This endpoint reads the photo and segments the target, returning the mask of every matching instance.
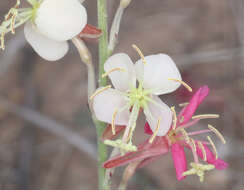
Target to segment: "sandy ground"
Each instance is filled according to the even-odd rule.
[[[243,96],[244,90],[244,48],[244,2],[240,0],[149,0],[133,0],[123,18],[119,38],[120,42],[115,52],[126,52],[136,61],[139,57],[131,47],[133,43],[137,44],[143,51],[145,55],[162,52],[171,55],[182,72],[183,78],[195,89],[205,84],[209,85],[211,92],[204,105],[200,107],[200,113],[218,113],[222,116],[217,120],[209,121],[225,135],[227,143],[224,147],[216,138],[215,140],[219,151],[219,155],[231,165],[226,171],[214,171],[207,173],[205,183],[200,183],[195,175],[181,182],[177,182],[171,157],[168,155],[138,171],[136,175],[130,183],[128,189],[152,190],[197,189],[241,190],[244,186],[244,168],[243,164],[244,154],[244,100]],[[86,88],[87,80],[86,69],[74,47],[70,43],[70,50],[67,56],[58,62],[47,62],[36,55],[24,39],[23,28],[19,28],[16,35],[7,35],[5,52],[0,52],[0,100],[13,102],[21,107],[31,108],[38,115],[42,114],[46,118],[39,118],[38,122],[33,121],[33,117],[29,115],[30,121],[26,121],[22,110],[14,114],[9,112],[4,105],[0,105],[0,190],[67,190],[92,190],[97,189],[96,161],[92,151],[96,143],[95,130],[92,124],[86,102],[87,98]],[[161,97],[171,105],[187,101],[187,94],[180,89],[175,93]],[[90,24],[96,25],[96,1],[86,0],[85,5],[88,10]],[[0,16],[1,19],[15,1],[0,1]],[[109,19],[110,23],[119,1],[108,0]],[[92,53],[95,64],[97,66],[97,43],[89,43],[88,45]],[[60,128],[51,131],[46,116],[57,122]],[[141,142],[145,137],[142,128],[138,127],[136,141]],[[115,184],[119,182],[123,170],[119,169],[114,178]],[[75,145],[72,140],[78,136],[83,140],[81,145]],[[206,122],[199,127],[206,126]]]

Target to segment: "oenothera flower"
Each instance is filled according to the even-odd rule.
[[[172,157],[176,171],[176,175],[178,180],[184,179],[186,175],[196,174],[200,177],[200,181],[203,181],[204,177],[204,172],[215,168],[221,170],[226,168],[228,164],[219,158],[215,147],[210,137],[208,135],[209,142],[197,140],[193,140],[191,137],[194,135],[210,132],[214,132],[221,140],[224,144],[225,141],[222,135],[216,129],[209,125],[209,129],[192,132],[187,133],[185,129],[197,123],[199,120],[209,118],[215,118],[218,116],[213,114],[201,115],[193,116],[197,108],[208,94],[209,90],[207,86],[202,86],[194,95],[187,106],[183,108],[178,117],[174,113],[174,120],[170,130],[165,136],[161,137],[156,137],[152,143],[151,138],[150,138],[140,145],[138,147],[138,151],[129,153],[123,156],[118,155],[118,156],[104,163],[104,168],[110,168],[124,165],[135,161],[140,162],[137,167],[141,167],[162,155],[166,154],[167,152],[171,151]],[[194,158],[194,162],[190,164],[192,168],[187,171],[187,164],[184,147],[188,148],[192,151]],[[153,133],[149,124],[147,123],[144,128],[146,133],[152,135]],[[204,161],[208,163],[207,165],[201,164],[198,158],[200,157]],[[214,152],[210,151],[209,145],[211,145]]]
[[[71,39],[80,33],[87,23],[87,16],[86,9],[82,5],[79,0],[25,0],[32,6],[29,8],[19,8],[20,0],[17,0],[16,4],[8,13],[5,17],[5,19],[0,27],[1,39],[1,48],[4,49],[4,36],[9,32],[15,33],[15,29],[26,22],[24,30],[26,39],[37,53],[42,57],[47,60],[53,61],[61,58],[67,53],[68,49],[68,45],[67,40]]]
[[[111,124],[112,126],[113,133],[115,133],[115,125],[127,125],[122,140],[113,141],[107,140],[104,142],[109,145],[119,147],[128,151],[135,151],[137,147],[132,145],[132,135],[136,126],[136,122],[141,108],[145,114],[146,118],[152,129],[158,136],[164,136],[170,128],[172,120],[172,112],[168,106],[159,99],[158,95],[166,94],[175,91],[180,85],[182,83],[180,74],[173,60],[168,55],[164,54],[151,55],[144,57],[138,47],[134,45],[133,46],[143,58],[139,60],[134,65],[129,56],[123,53],[119,53],[112,56],[105,62],[104,67],[105,72],[104,76],[109,76],[114,87],[114,90],[110,85],[99,89],[92,95],[94,112],[98,120]]]

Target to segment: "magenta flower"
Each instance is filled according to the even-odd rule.
[[[171,151],[172,157],[174,164],[176,172],[176,176],[178,180],[182,180],[188,175],[196,174],[200,177],[200,181],[203,181],[204,177],[204,172],[215,168],[219,170],[227,169],[228,164],[219,158],[217,153],[216,148],[213,142],[209,136],[207,136],[208,141],[193,140],[192,136],[201,134],[206,133],[213,132],[220,138],[223,143],[226,143],[222,135],[215,128],[208,124],[208,129],[192,132],[187,133],[186,129],[193,125],[197,123],[202,119],[211,118],[215,118],[219,115],[211,114],[199,115],[193,116],[196,110],[203,100],[205,99],[209,92],[209,88],[207,86],[203,86],[194,94],[187,106],[183,108],[177,117],[173,108],[174,116],[174,121],[169,131],[166,136],[160,137],[157,136],[153,139],[154,135],[148,123],[146,123],[144,129],[146,134],[153,135],[143,143],[138,146],[138,151],[134,152],[127,153],[126,155],[122,156],[119,155],[111,159],[104,163],[104,168],[111,168],[125,165],[132,162],[139,161],[138,168],[143,166],[156,159],[160,156],[165,154]],[[189,170],[187,170],[187,163],[185,153],[185,147],[191,150],[194,158],[194,162],[190,164],[192,168]],[[202,164],[199,162],[199,158],[208,163],[209,164]],[[213,152],[209,148],[210,144],[212,146]]]

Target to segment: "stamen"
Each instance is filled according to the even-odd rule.
[[[215,118],[219,118],[219,115],[217,114],[202,114],[200,115],[196,115],[191,118],[194,119],[208,119]]]
[[[179,103],[179,107],[184,107],[190,104],[188,103],[190,102],[185,102],[180,104]]]
[[[214,143],[210,137],[208,135],[207,138],[211,145],[215,153],[216,159],[218,159],[218,155],[216,147]]]
[[[172,78],[167,79],[170,80],[181,83],[188,91],[192,92],[192,88],[186,83],[184,81]]]
[[[149,143],[152,143],[153,142],[155,138],[158,133],[160,125],[161,119],[160,117],[157,122],[157,126],[156,129],[151,137],[149,141]]]
[[[215,133],[218,138],[219,136],[219,138],[222,142],[224,145],[226,142],[226,141],[223,136],[217,129],[212,126],[213,125],[208,124],[208,128],[213,132]]]
[[[171,107],[171,109],[173,113],[173,130],[177,129],[176,128],[177,120],[176,112],[175,111],[175,107]]]
[[[125,72],[125,70],[126,69],[122,68],[116,67],[118,68],[113,68],[102,75],[102,78],[106,77],[111,73],[115,71],[121,71]]]
[[[194,159],[195,163],[198,163],[199,161],[196,149],[196,145],[194,139],[191,139],[190,137],[190,142],[188,144],[190,145]]]
[[[190,144],[190,139],[188,135],[188,134],[185,129],[181,128],[180,131],[181,131],[186,142],[186,143]]]
[[[194,152],[196,152],[196,147],[195,140],[191,138],[190,139],[191,143],[193,146]]]
[[[206,161],[207,159],[206,153],[205,149],[203,145],[199,140],[198,143],[198,144],[202,152],[203,156],[203,160]]]
[[[109,85],[104,87],[99,89],[91,95],[89,99],[92,100],[94,99],[94,97],[106,90],[112,87],[110,86],[112,85]]]
[[[133,131],[134,126],[132,126],[129,130],[129,131],[126,141],[127,143],[132,139]],[[134,125],[135,125],[135,124],[134,123]]]
[[[116,132],[115,131],[115,118],[118,112],[118,109],[116,109],[113,114],[112,117],[112,125],[111,123],[112,129],[112,133],[114,136]]]
[[[137,52],[141,58],[143,63],[145,64],[143,65],[146,65],[146,61],[144,56],[141,50],[134,44],[132,46]]]

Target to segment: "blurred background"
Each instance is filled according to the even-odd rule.
[[[210,94],[198,111],[200,113],[217,113],[221,115],[220,119],[208,121],[220,130],[226,138],[227,144],[223,146],[217,138],[215,140],[220,157],[229,163],[230,167],[224,171],[212,171],[207,173],[204,183],[199,183],[197,176],[192,176],[181,182],[176,181],[174,167],[170,155],[165,156],[158,160],[139,170],[130,182],[128,189],[153,190],[197,189],[242,190],[244,186],[244,127],[244,21],[244,0],[132,0],[131,4],[126,11],[122,21],[119,44],[115,51],[128,53],[135,62],[138,58],[138,54],[130,47],[133,43],[137,44],[146,55],[158,53],[166,53],[172,56],[182,73],[183,79],[195,89],[205,84],[211,88]],[[87,78],[86,69],[72,43],[68,55],[58,62],[48,62],[40,58],[25,41],[23,34],[23,26],[17,30],[16,35],[6,35],[6,50],[0,53],[0,190],[97,190],[96,151],[96,137],[87,106]],[[187,101],[191,95],[181,88],[174,93],[161,98],[170,105],[175,105]],[[88,10],[90,24],[97,25],[96,0],[87,0],[84,4]],[[15,0],[4,1],[0,0],[0,13],[1,21],[11,6],[15,4]],[[110,23],[120,0],[108,0],[109,22]],[[136,142],[142,142],[145,137],[143,133],[143,118],[137,129]],[[94,64],[97,65],[97,43],[87,43],[93,55]],[[114,190],[121,178],[123,168],[119,168],[114,177]],[[197,128],[206,127],[207,123],[202,122]]]

